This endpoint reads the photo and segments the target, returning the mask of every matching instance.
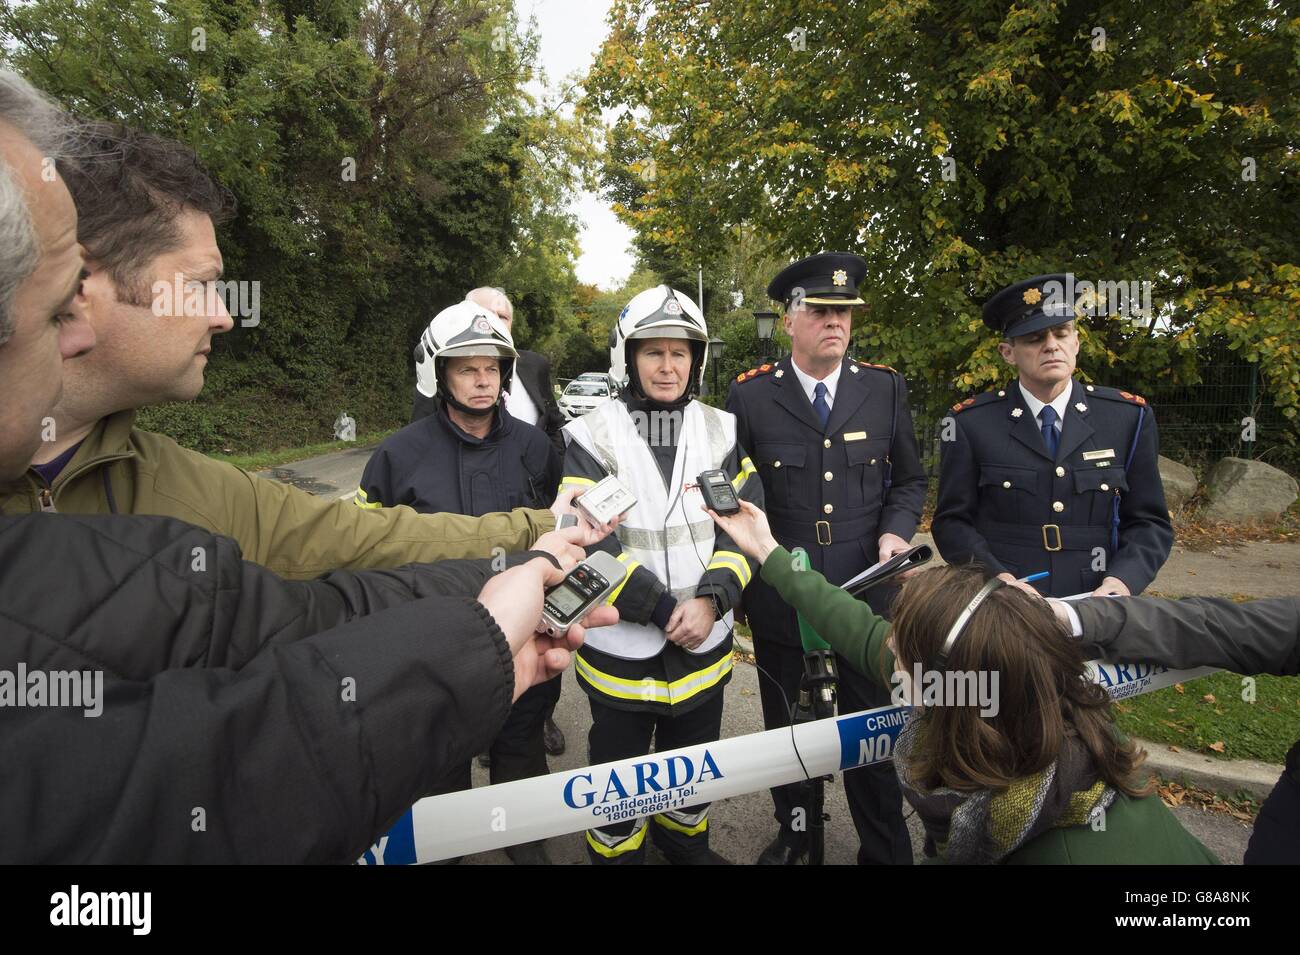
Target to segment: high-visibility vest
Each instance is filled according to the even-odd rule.
[[[667,411],[663,420],[635,421],[624,402],[613,399],[564,427],[566,433],[631,490],[637,500],[616,530],[629,576],[638,564],[652,572],[680,602],[692,598],[713,554],[715,540],[714,523],[702,509],[704,502],[695,479],[703,471],[720,467],[736,442],[734,415],[691,400],[679,416]],[[647,659],[658,655],[668,641],[663,630],[653,624],[619,623],[586,631],[585,644],[622,659]],[[666,490],[658,463],[645,439],[644,435],[674,435],[676,447],[672,478]],[[691,653],[705,654],[723,642],[733,626],[730,611],[715,624],[706,640]]]

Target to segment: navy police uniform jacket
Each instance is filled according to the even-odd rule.
[[[787,549],[802,547],[808,554],[810,565],[838,585],[879,561],[878,537],[889,532],[909,541],[916,530],[925,501],[928,480],[919,459],[903,376],[889,367],[844,359],[828,424],[823,427],[787,358],[740,375],[732,385],[725,408],[737,417],[738,443],[749,450],[762,482],[766,513],[774,536]],[[745,611],[763,638],[795,646],[800,644],[795,612],[756,574],[744,594]]]
[[[1044,595],[1061,597],[1094,590],[1108,575],[1122,580],[1135,595],[1147,587],[1169,555],[1173,535],[1157,462],[1158,437],[1154,413],[1142,397],[1107,387],[1073,383],[1055,460],[1050,456],[1034,416],[1026,406],[1018,383],[959,402],[944,423],[939,488],[932,532],[942,557],[951,564],[977,560],[996,573],[1007,572],[1018,578],[1047,570],[1051,576],[1034,584]]]
[[[519,508],[547,508],[553,500],[560,481],[561,458],[542,430],[510,416],[499,403],[493,425],[485,439],[471,436],[451,421],[440,401],[436,410],[385,439],[366,464],[355,500],[359,506],[373,508],[406,505],[422,513],[446,512],[475,516]]]

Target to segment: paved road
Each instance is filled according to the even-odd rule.
[[[734,862],[753,862],[775,832],[770,798],[765,790],[731,799],[717,805],[711,818],[713,848]],[[325,497],[351,497],[372,449],[356,448],[260,472],[262,476],[285,481]],[[1181,806],[1174,810],[1180,821],[1223,861],[1239,865],[1252,829],[1230,817]],[[564,691],[555,716],[569,743],[566,753],[550,762],[554,772],[588,766],[586,736],[591,714],[570,669],[564,676]],[[724,738],[758,732],[763,730],[758,698],[758,673],[752,665],[740,662],[726,691],[723,732]],[[832,864],[851,864],[855,861],[856,839],[841,785],[833,784],[827,787],[826,806],[831,816],[826,835],[826,860]],[[1191,587],[1213,585],[1213,575],[1199,573],[1204,554],[1189,555],[1198,561],[1189,574],[1176,553],[1152,587],[1170,595],[1198,592]],[[581,834],[550,839],[546,847],[556,863],[586,862]],[[469,864],[509,864],[503,850],[468,857]],[[913,836],[914,855],[919,861],[922,840],[919,822],[913,817],[907,821]],[[487,771],[474,764],[475,786],[487,785]],[[651,861],[662,861],[652,852]]]

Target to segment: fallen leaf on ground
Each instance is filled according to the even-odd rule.
[[[1223,741],[1218,741],[1207,746],[1209,749],[1219,753],[1225,752],[1226,746]]]

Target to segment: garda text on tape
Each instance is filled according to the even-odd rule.
[[[363,864],[425,863],[543,839],[646,816],[702,802],[712,802],[771,787],[891,759],[895,741],[911,712],[907,706],[889,706],[751,735],[420,800],[358,861]],[[1177,671],[1156,664],[1091,661],[1086,666],[1093,679],[1116,701],[1217,672],[1212,667]]]

